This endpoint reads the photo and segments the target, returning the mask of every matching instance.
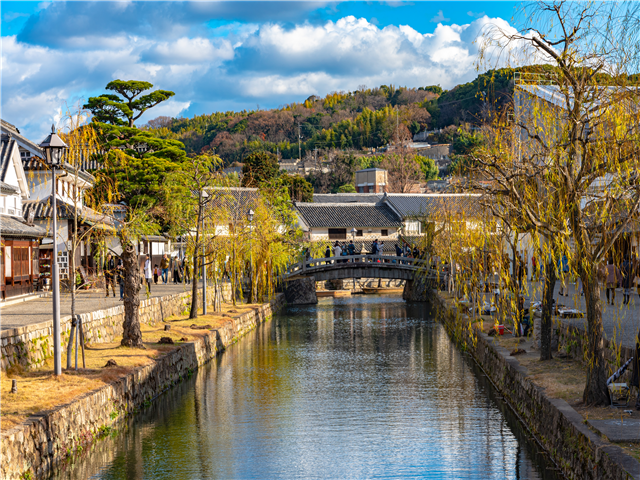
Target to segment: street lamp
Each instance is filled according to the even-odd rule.
[[[59,276],[57,258],[58,254],[57,241],[57,210],[56,187],[56,168],[61,166],[64,152],[68,147],[56,133],[54,124],[52,126],[51,134],[38,146],[44,150],[45,156],[45,162],[51,167],[52,173],[52,218],[53,234],[52,271],[53,315],[54,358],[54,371],[55,375],[61,375],[60,313],[59,286]]]
[[[253,303],[254,292],[253,289],[253,273],[252,250],[252,221],[254,217],[254,210],[250,209],[247,216],[249,223],[249,232],[250,254],[250,303]]]

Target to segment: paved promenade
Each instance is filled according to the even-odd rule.
[[[52,296],[44,297],[5,306],[0,309],[0,324],[1,330],[9,329],[52,320]],[[105,290],[79,291],[76,298],[76,313],[81,314],[112,307],[123,304],[119,299],[119,289],[116,285],[116,297],[110,296],[105,298]],[[156,285],[152,285],[150,298],[170,295],[192,290],[190,285],[169,283],[165,285],[160,283]],[[71,315],[71,294],[62,294],[60,300],[61,318]],[[145,291],[141,291],[141,299],[146,299]]]
[[[640,299],[635,288],[632,291],[631,301],[629,305],[623,305],[623,290],[619,288],[616,292],[615,305],[607,305],[606,293],[603,287],[601,294],[603,313],[603,325],[605,333],[607,339],[619,342],[626,346],[633,347],[635,343],[635,338],[640,327]],[[561,284],[557,281],[555,293],[556,302],[571,308],[576,308],[585,313],[585,317],[578,319],[564,319],[566,323],[583,326],[586,330],[586,306],[584,297],[576,293],[576,284],[569,283],[569,297],[557,295]],[[529,283],[530,298],[541,299],[542,295],[543,282]]]

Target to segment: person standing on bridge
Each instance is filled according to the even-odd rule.
[[[334,247],[334,256],[338,257],[341,256],[342,252],[342,249],[338,241],[336,241]],[[336,263],[341,263],[341,261],[340,260],[336,260]]]
[[[327,259],[331,257],[331,249],[330,245],[327,245],[325,253],[325,258],[327,258]],[[332,262],[329,261],[326,261],[327,266],[328,265]]]
[[[350,242],[348,246],[348,254],[351,256],[356,255],[355,246],[352,239]],[[355,262],[355,258],[350,261]]]

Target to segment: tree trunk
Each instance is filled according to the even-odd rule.
[[[123,325],[123,338],[120,345],[129,347],[144,348],[140,326],[139,313],[140,297],[139,299],[140,279],[140,270],[138,260],[138,256],[134,245],[130,242],[123,242],[123,252],[122,256],[124,271],[124,303],[125,317]]]
[[[545,267],[545,281],[543,293],[540,335],[540,361],[552,359],[551,338],[552,340],[552,310],[556,280],[556,266],[555,259],[551,258],[547,263]]]
[[[197,318],[198,314],[198,275],[199,271],[198,254],[198,249],[199,248],[194,248],[193,259],[193,271],[192,294],[192,298],[189,319],[193,319]],[[196,247],[198,243],[196,239]]]
[[[587,325],[588,356],[586,360],[587,368],[587,379],[582,401],[587,405],[593,406],[598,405],[606,405],[610,404],[609,393],[606,384],[607,377],[605,357],[605,350],[602,319],[602,311],[600,295],[600,288],[596,273],[581,272],[581,276],[586,305]]]

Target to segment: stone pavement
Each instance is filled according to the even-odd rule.
[[[0,308],[0,329],[2,330],[26,326],[52,320],[52,297],[48,296],[14,304]],[[123,304],[119,299],[119,287],[116,285],[116,297],[110,296],[105,298],[105,290],[99,290],[79,291],[76,298],[76,313],[80,314],[108,308]],[[160,283],[156,285],[152,285],[150,298],[170,295],[190,291],[191,285],[169,283],[165,285]],[[71,314],[71,296],[68,292],[60,296],[61,319]],[[141,291],[141,299],[147,298]]]
[[[632,291],[630,305],[623,305],[623,291],[620,287],[616,291],[615,306],[607,305],[605,288],[601,288],[601,294],[603,313],[603,325],[606,338],[626,346],[633,348],[640,326],[640,298],[635,287]],[[577,319],[563,319],[566,323],[580,326],[586,329],[586,307],[584,296],[576,295],[576,285],[569,282],[569,297],[559,296],[560,283],[556,282],[555,296],[556,302],[570,308],[575,308],[585,313],[585,317]],[[542,295],[543,282],[530,282],[528,286],[529,297],[534,300],[541,299]]]

